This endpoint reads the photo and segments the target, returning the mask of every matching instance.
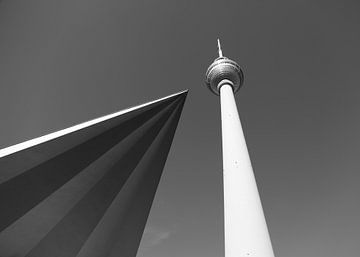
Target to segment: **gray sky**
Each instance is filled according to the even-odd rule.
[[[188,88],[190,91],[139,251],[138,257],[223,257],[222,189],[219,99],[208,91],[204,84],[204,74],[207,67],[216,56],[216,38],[221,37],[224,55],[238,61],[245,71],[245,84],[236,97],[275,251],[277,257],[355,257],[359,255],[360,221],[359,186],[360,120],[358,112],[360,105],[359,71],[360,65],[360,4],[356,1],[285,0],[267,1],[260,0],[236,1],[202,1],[66,0],[2,0],[0,4],[0,147],[4,147],[122,109],[161,97]]]

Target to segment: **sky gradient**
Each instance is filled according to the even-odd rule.
[[[267,1],[198,1],[62,0],[2,0],[0,4],[0,147],[5,147],[113,112],[186,89],[190,90],[153,206],[139,251],[138,257],[223,257],[222,175],[219,98],[206,89],[204,78],[206,69],[216,56],[216,38],[221,38],[224,55],[237,61],[244,70],[245,84],[236,97],[276,256],[281,257],[358,257],[360,250],[359,158],[360,148],[360,120],[358,112],[360,105],[359,70],[360,66],[360,4],[356,1],[285,0]]]

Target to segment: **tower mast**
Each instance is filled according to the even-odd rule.
[[[224,207],[225,257],[274,257],[273,251],[259,195],[240,120],[237,109],[234,95],[242,85],[244,80],[243,72],[237,63],[223,56],[221,48],[220,42],[218,39],[218,50],[219,56],[209,67],[206,73],[206,83],[209,89],[217,95],[220,95],[221,111],[222,137],[223,163]]]

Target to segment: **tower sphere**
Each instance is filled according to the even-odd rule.
[[[211,91],[217,95],[219,95],[221,84],[219,86],[220,81],[226,80],[231,81],[234,93],[238,91],[243,84],[244,78],[243,72],[238,64],[234,61],[226,57],[220,56],[211,64],[207,70],[206,75],[206,83],[208,87]]]

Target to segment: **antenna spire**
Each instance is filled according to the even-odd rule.
[[[221,40],[217,39],[218,51],[219,57],[223,57],[223,55],[221,47],[220,41]]]

